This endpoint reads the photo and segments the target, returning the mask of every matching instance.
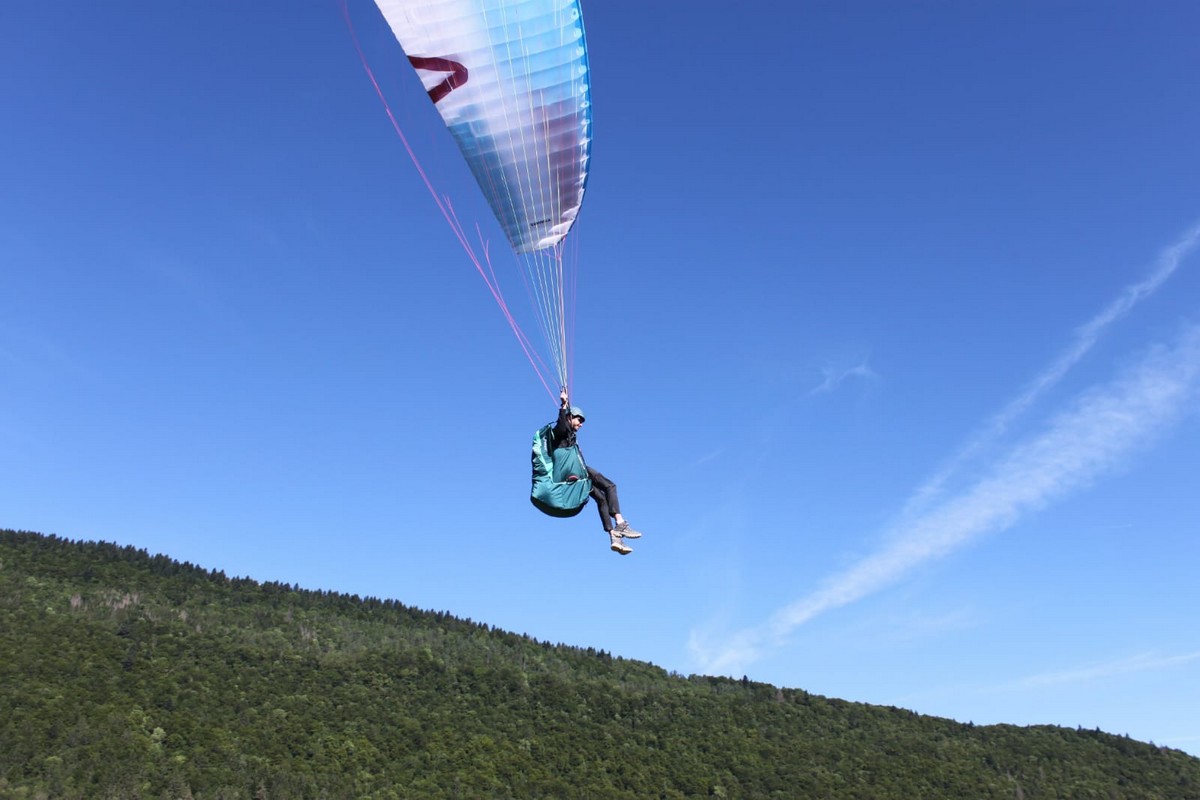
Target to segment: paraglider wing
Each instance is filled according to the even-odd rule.
[[[514,251],[524,253],[552,247],[565,237],[578,215],[587,179],[591,117],[586,44],[578,0],[375,0],[461,150]]]

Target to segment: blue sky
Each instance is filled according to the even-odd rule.
[[[574,398],[590,415],[581,440],[589,461],[618,482],[627,517],[647,534],[624,559],[608,551],[592,509],[566,522],[539,515],[528,502],[528,442],[555,407],[427,193],[366,77],[338,3],[4,3],[0,15],[0,471],[0,526],[134,545],[237,575],[401,600],[554,642],[596,647],[680,672],[725,674],[968,721],[1096,727],[1200,754],[1200,542],[1200,86],[1195,3],[739,3],[585,2],[595,113],[592,173],[580,223]],[[407,135],[459,212],[502,252],[503,239],[372,4],[350,0],[353,25]]]

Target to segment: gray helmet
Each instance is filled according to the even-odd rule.
[[[585,420],[586,416],[581,408],[577,406],[570,406],[568,412],[569,416],[578,417]]]

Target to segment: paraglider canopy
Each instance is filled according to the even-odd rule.
[[[522,266],[554,375],[548,376],[534,363],[544,385],[569,385],[573,276],[564,268],[562,242],[576,221],[587,184],[591,144],[591,109],[587,51],[579,0],[375,0],[454,139]],[[497,287],[477,260],[476,264],[525,347],[526,343]]]
[[[577,0],[375,0],[456,141],[515,251],[525,252],[553,247],[567,234],[575,220],[585,191],[590,145],[590,111],[587,58],[581,11]]]

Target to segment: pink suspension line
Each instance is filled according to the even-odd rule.
[[[557,400],[558,391],[551,388],[551,384],[543,370],[550,372],[510,311],[498,284],[491,262],[487,243],[480,234],[484,254],[482,262],[473,249],[454,211],[449,197],[438,193],[398,122],[368,61],[351,19],[347,0],[340,0],[342,13],[363,67],[383,106],[390,122],[428,191],[503,313],[535,373],[550,397]],[[561,253],[556,246],[556,257],[561,264]],[[488,264],[486,271],[482,263]]]

